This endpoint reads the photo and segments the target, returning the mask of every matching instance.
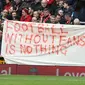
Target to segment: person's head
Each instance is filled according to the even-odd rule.
[[[22,11],[22,16],[27,16],[28,14],[28,9],[24,8]]]
[[[48,0],[42,0],[41,2],[41,6],[45,8],[46,7],[48,2],[46,1]]]
[[[73,22],[74,25],[80,25],[80,20],[77,18],[75,18]]]
[[[64,1],[62,0],[60,0],[58,3],[60,7],[62,7],[64,3]]]
[[[65,15],[65,19],[66,21],[70,21],[71,19],[71,14],[67,13]]]
[[[66,1],[65,1],[63,6],[64,8],[68,8],[69,7],[69,3]]]
[[[59,9],[58,12],[59,15],[62,16],[64,15],[63,10],[61,9]]]
[[[13,11],[12,13],[12,17],[16,17],[17,15],[16,11]]]
[[[44,16],[48,16],[50,13],[48,9],[47,8],[43,10],[43,12]]]
[[[15,4],[18,4],[22,1],[20,0],[13,0],[17,3]]]
[[[10,7],[9,12],[10,13],[14,12],[13,11],[13,7]]]
[[[33,15],[33,10],[30,6],[28,9],[28,13],[31,15]]]
[[[9,2],[10,4],[10,0],[5,0],[7,5]]]
[[[33,17],[34,17],[38,18],[39,16],[39,15],[38,11],[34,11],[33,13]]]
[[[8,15],[8,11],[5,9],[4,11],[3,9],[2,16],[6,17]]]
[[[32,22],[38,22],[36,17],[32,17]]]
[[[51,23],[55,23],[56,21],[55,16],[53,15],[51,15],[50,18]]]
[[[61,16],[58,14],[57,13],[55,20],[56,18],[56,22],[59,22],[61,20]]]
[[[60,4],[58,2],[60,1],[56,0],[55,0],[55,4]]]

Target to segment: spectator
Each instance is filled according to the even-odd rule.
[[[6,5],[4,7],[5,10],[9,11],[9,9],[10,9],[12,5],[11,6],[11,1],[9,0],[4,0],[6,1]]]
[[[49,22],[50,16],[51,15],[48,9],[47,8],[45,9],[44,10],[41,15],[40,20],[40,22],[47,23]]]
[[[63,7],[64,5],[64,13],[67,13],[72,14],[73,11],[74,13],[74,10],[69,4],[67,0],[66,3],[65,1]]]
[[[35,0],[34,3],[31,4],[31,8],[35,11],[39,11],[41,6],[41,4],[40,0]]]
[[[48,5],[48,4],[47,0],[42,0],[41,3],[42,8],[46,8]]]
[[[59,8],[58,13],[62,18],[64,15],[64,13],[62,9],[60,9]]]
[[[33,13],[33,10],[30,6],[28,9],[29,16],[30,14],[32,17]]]
[[[8,12],[9,11],[5,9],[5,10],[2,11],[1,17],[2,23],[7,19]]]
[[[57,15],[58,13],[61,17],[60,24],[65,24],[64,12],[62,9],[59,9]]]
[[[48,5],[50,5],[54,3],[54,0],[47,0]]]
[[[80,20],[77,18],[75,18],[73,22],[74,25],[80,25]]]
[[[56,23],[59,24],[60,24],[61,16],[58,14],[57,13],[55,20],[56,18]]]
[[[67,13],[65,15],[65,19],[66,23],[64,24],[72,24],[72,21],[71,14]]]
[[[51,15],[50,18],[50,23],[55,24],[56,24],[56,20],[54,15]]]
[[[48,8],[49,12],[52,14],[54,14],[54,9],[55,11],[54,6],[54,4],[48,5],[48,1],[46,0],[42,0],[41,2],[41,6],[40,10],[42,11],[46,8]]]
[[[34,11],[33,16],[34,17],[36,17],[39,22],[40,18],[38,11]]]
[[[16,20],[19,21],[20,19],[20,18],[17,14],[15,10],[14,9],[11,15],[12,16],[12,20]]]
[[[55,15],[57,15],[58,11],[59,10],[61,10],[59,9],[63,10],[63,6],[64,2],[63,0],[58,1],[56,0],[57,1],[55,7],[56,5],[55,10]]]
[[[32,22],[38,22],[37,18],[36,17],[32,17]]]
[[[28,11],[25,7],[22,11],[22,15],[20,19],[20,21],[31,22],[32,17],[28,14]]]
[[[65,1],[61,0],[58,2],[58,8],[64,9],[63,8],[63,6],[64,2]]]

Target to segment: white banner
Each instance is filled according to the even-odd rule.
[[[36,65],[57,65],[80,66],[85,66],[85,26],[83,25],[68,25],[54,24],[38,23],[28,22],[10,21],[5,21],[4,24],[3,34],[2,45],[2,49],[1,53],[2,55],[5,59],[6,63],[11,64],[19,64]]]

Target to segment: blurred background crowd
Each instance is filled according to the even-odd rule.
[[[1,37],[2,39],[3,25],[3,24],[5,20],[14,20],[18,21],[31,22],[46,23],[61,24],[65,24],[80,25],[84,25],[85,23],[84,24],[85,20],[85,0],[0,0],[0,45],[2,40]]]

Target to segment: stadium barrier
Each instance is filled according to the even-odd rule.
[[[73,66],[37,66],[33,65],[35,66],[27,65],[23,65],[11,64],[13,65],[9,64],[4,64],[0,65],[0,74],[3,75],[44,75],[59,76],[70,76],[77,77],[81,77],[85,76],[85,67]]]

